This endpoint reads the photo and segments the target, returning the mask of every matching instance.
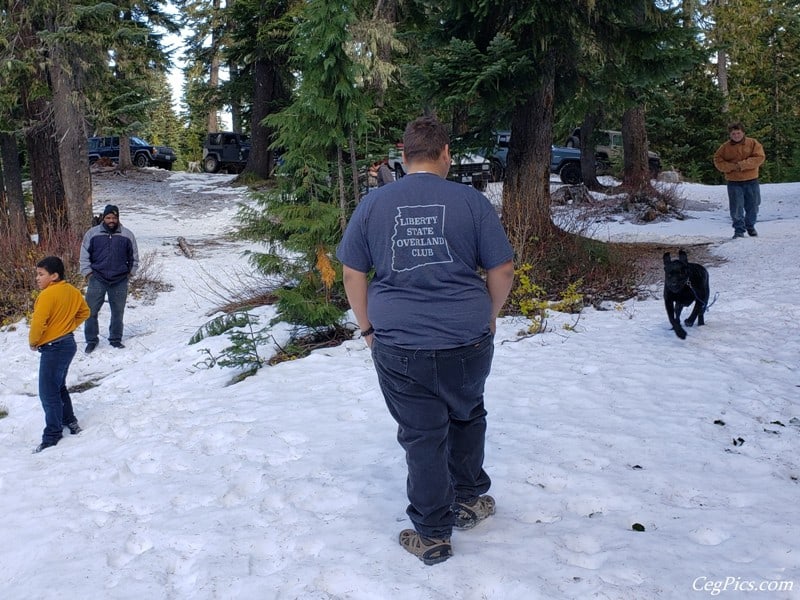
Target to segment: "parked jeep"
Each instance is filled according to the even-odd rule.
[[[599,141],[595,148],[598,166],[598,173],[606,173],[610,171],[612,162],[622,157],[623,141],[621,131],[611,130],[596,130],[594,134],[598,137]],[[650,171],[651,177],[656,178],[661,170],[661,161],[660,156],[657,152],[648,151],[648,166]],[[580,148],[580,137],[581,129],[579,127],[574,129],[565,142],[566,146],[572,148]]]
[[[153,146],[137,136],[130,136],[129,141],[131,158],[134,165],[141,168],[153,165],[170,170],[177,157],[174,150],[167,146]],[[89,147],[89,161],[91,165],[101,158],[107,158],[118,164],[119,159],[119,136],[88,137]]]
[[[246,165],[251,147],[248,136],[234,132],[215,132],[207,135],[203,148],[203,159],[202,164],[204,172],[215,173],[222,171],[240,173]]]
[[[484,156],[474,153],[454,154],[451,159],[451,167],[446,178],[449,180],[472,185],[477,189],[481,191],[485,190],[487,185],[491,178],[490,163]],[[402,158],[402,143],[398,143],[388,154],[388,166],[394,171],[396,181],[406,174],[405,167]]]

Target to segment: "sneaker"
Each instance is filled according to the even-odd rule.
[[[452,547],[450,543],[450,538],[443,538],[439,539],[422,537],[419,533],[412,529],[402,530],[399,536],[399,544],[410,553],[416,556],[427,565],[432,565],[443,562],[452,556]]]
[[[33,451],[32,453],[39,453],[45,449],[55,446],[58,442],[43,442],[37,446]]]
[[[110,342],[110,345],[115,348],[120,349],[122,349],[126,347],[119,341],[113,341],[115,342]]]
[[[490,495],[484,495],[476,498],[470,503],[460,502],[454,502],[452,509],[455,514],[455,519],[454,528],[459,529],[470,529],[474,527],[481,521],[496,513],[495,500]]]
[[[751,228],[747,230],[748,235],[752,237],[757,237],[758,235],[758,234],[755,228]]]
[[[737,232],[739,231],[735,232],[732,239],[743,238],[744,238],[744,233],[742,232]]]
[[[79,424],[77,420],[73,421],[73,422],[66,424],[66,427],[68,427],[71,435],[76,435],[80,433],[81,433],[82,429]]]
[[[88,342],[86,345],[85,349],[85,353],[88,354],[92,353],[96,348],[97,346],[97,342]]]

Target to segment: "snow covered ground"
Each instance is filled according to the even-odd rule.
[[[152,253],[163,278],[175,287],[152,302],[131,299],[125,315],[125,350],[112,349],[104,340],[92,355],[82,353],[82,329],[75,333],[80,346],[67,381],[86,390],[72,395],[84,431],[39,454],[30,454],[40,440],[43,416],[37,395],[38,354],[28,350],[25,322],[0,332],[0,406],[9,412],[0,422],[0,597],[6,600],[73,598],[378,600],[447,598],[460,600],[761,598],[800,599],[800,457],[800,308],[797,258],[800,247],[800,184],[763,185],[759,237],[732,240],[724,186],[679,185],[680,192],[696,208],[688,220],[639,225],[614,220],[597,226],[597,237],[681,245],[707,241],[725,262],[710,269],[712,295],[719,294],[702,328],[690,328],[684,342],[671,332],[661,300],[627,301],[602,312],[587,308],[580,316],[551,313],[547,333],[522,339],[525,320],[505,317],[498,325],[495,360],[486,395],[489,422],[486,463],[498,514],[470,531],[454,533],[454,558],[429,568],[398,546],[397,533],[406,526],[405,463],[366,348],[360,339],[261,371],[233,386],[231,370],[204,367],[204,347],[217,354],[228,341],[211,337],[192,347],[187,343],[217,302],[212,289],[246,267],[241,245],[221,238],[232,227],[239,191],[224,187],[229,177],[173,173],[159,194],[115,195],[112,188],[94,192],[97,211],[110,201],[119,206],[122,222],[137,234],[141,254]],[[176,248],[176,238],[183,235],[197,251],[191,260]],[[100,321],[103,334],[110,314],[105,306]],[[265,323],[272,309],[259,310]]]

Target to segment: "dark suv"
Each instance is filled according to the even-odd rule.
[[[203,148],[203,159],[202,164],[204,172],[216,173],[222,170],[229,172],[240,173],[246,165],[251,147],[248,136],[234,132],[215,132],[207,135]]]
[[[580,150],[570,148],[551,146],[550,163],[550,172],[558,175],[563,183],[572,185],[582,182],[580,159]],[[490,158],[493,181],[500,181],[504,179],[507,166],[507,160],[511,135],[509,131],[497,131],[496,136],[496,144],[494,152]]]
[[[177,157],[174,150],[167,146],[155,146],[150,144],[138,137],[130,136],[129,141],[131,158],[134,165],[141,168],[153,165],[166,169],[171,170]],[[91,165],[101,158],[107,158],[115,162],[119,162],[119,136],[107,136],[103,137],[89,137],[89,161]]]

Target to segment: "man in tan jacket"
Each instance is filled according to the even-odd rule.
[[[714,165],[726,177],[730,213],[734,230],[733,239],[744,237],[745,230],[752,237],[758,236],[755,227],[760,203],[759,168],[765,161],[765,154],[762,146],[757,140],[745,136],[745,132],[741,123],[733,122],[728,127],[730,139],[719,147],[714,156]]]

